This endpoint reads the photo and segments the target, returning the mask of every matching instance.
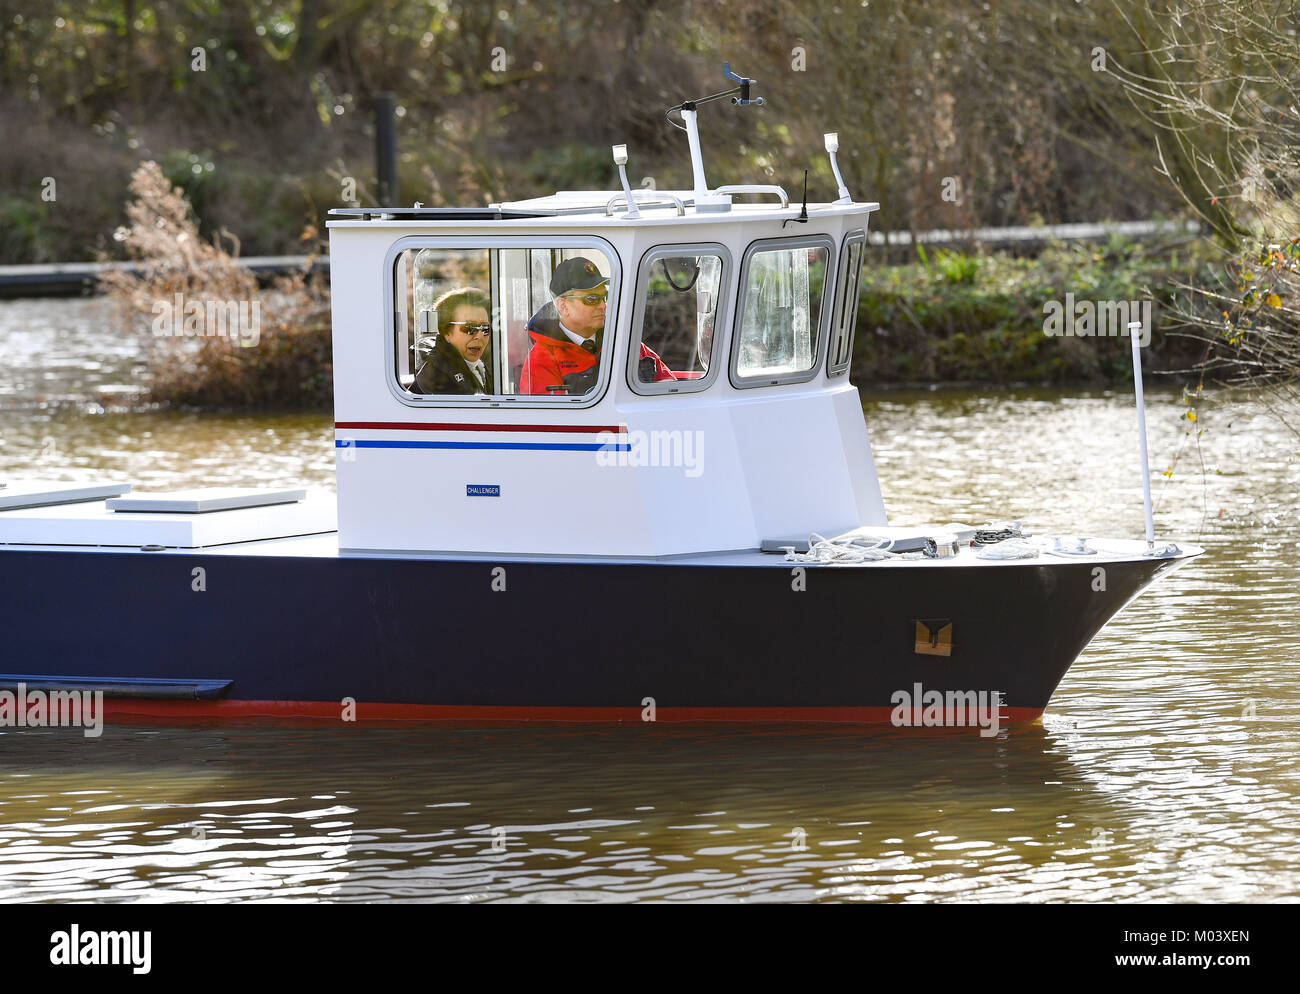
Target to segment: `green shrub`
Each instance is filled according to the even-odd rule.
[[[1114,383],[1132,375],[1127,338],[1053,338],[1044,334],[1044,303],[1064,300],[1067,291],[1080,300],[1153,300],[1153,339],[1149,362],[1158,367],[1191,369],[1198,351],[1194,343],[1166,334],[1175,327],[1172,280],[1192,278],[1203,272],[1212,248],[1197,241],[1174,252],[1113,237],[1103,245],[1085,243],[1051,244],[1033,259],[1001,253],[975,255],[941,249],[931,255],[918,245],[919,264],[865,268],[854,355],[854,381],[866,385],[968,381],[991,383]]]

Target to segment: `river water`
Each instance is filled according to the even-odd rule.
[[[1300,900],[1300,691],[1297,687],[1300,592],[1295,437],[1248,399],[1221,397],[1200,410],[1198,446],[1176,394],[1151,392],[1148,407],[1153,467],[1177,466],[1168,483],[1157,477],[1157,534],[1202,543],[1208,554],[1165,579],[1100,633],[1065,679],[1040,725],[1004,730],[995,738],[874,728],[424,727],[109,726],[98,740],[64,730],[0,729],[0,901],[838,901],[1263,901]],[[141,380],[143,343],[116,335],[102,300],[0,302],[0,479],[122,477],[144,486],[332,484],[332,426],[325,416],[234,418],[121,411]],[[1036,530],[1086,535],[1141,535],[1142,517],[1132,396],[1119,393],[1022,391],[864,394],[864,407],[892,521],[1022,519]]]

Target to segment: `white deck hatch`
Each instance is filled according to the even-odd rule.
[[[333,532],[337,526],[336,506],[332,495],[312,495],[300,500],[193,513],[141,509],[127,513],[111,510],[105,500],[0,510],[0,545],[191,549]],[[267,491],[272,495],[297,494],[303,491]]]
[[[215,487],[178,491],[148,493],[138,492],[108,500],[106,505],[110,511],[135,513],[142,512],[197,514],[300,502],[306,498],[306,489],[275,490],[247,488]]]
[[[0,511],[47,506],[89,501],[97,501],[119,496],[132,490],[130,484],[114,482],[110,483],[76,484],[64,482],[35,480],[16,483],[12,486],[0,483]]]

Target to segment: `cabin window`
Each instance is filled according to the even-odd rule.
[[[591,246],[553,246],[515,238],[493,246],[419,245],[419,239],[409,239],[393,253],[393,364],[395,381],[405,399],[413,401],[469,402],[496,399],[593,400],[607,366],[604,325],[615,320],[610,296],[613,254]]]
[[[846,372],[850,366],[857,317],[865,246],[865,231],[852,232],[846,237],[844,250],[841,255],[838,291],[828,350],[828,376],[838,376]]]
[[[723,279],[730,269],[730,256],[725,247],[716,244],[667,246],[651,249],[642,260],[633,325],[640,333],[629,352],[628,382],[636,392],[644,394],[692,392],[706,388],[716,374],[717,327],[724,327],[726,290]]]
[[[753,386],[807,380],[815,374],[821,353],[824,293],[833,245],[826,238],[756,242],[747,251],[741,285],[738,321],[732,356],[732,378],[736,386]]]

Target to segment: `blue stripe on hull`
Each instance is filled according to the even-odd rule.
[[[513,442],[470,442],[448,441],[341,439],[336,441],[336,448],[442,449],[577,451],[631,451],[631,445],[626,443],[535,443]]]

